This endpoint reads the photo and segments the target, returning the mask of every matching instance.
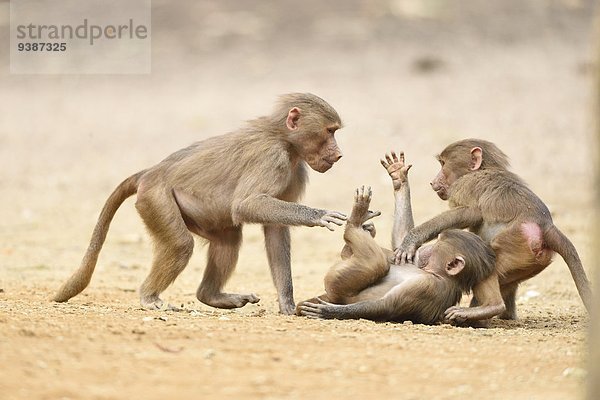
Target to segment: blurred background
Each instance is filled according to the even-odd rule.
[[[353,188],[364,183],[375,187],[374,206],[389,214],[392,208],[388,179],[377,160],[389,149],[404,150],[414,167],[411,172],[416,221],[422,221],[447,207],[431,191],[428,183],[438,168],[433,156],[451,141],[474,136],[496,142],[511,158],[514,168],[549,205],[558,222],[569,233],[588,232],[592,200],[591,94],[594,2],[585,0],[477,1],[406,0],[274,1],[190,1],[176,2],[152,1],[152,73],[148,75],[8,75],[8,2],[0,2],[0,39],[2,43],[0,81],[0,188],[0,241],[10,244],[9,255],[19,254],[18,264],[76,265],[104,198],[123,178],[158,161],[191,142],[238,128],[245,120],[269,113],[278,93],[310,91],[332,103],[346,124],[337,136],[345,157],[324,176],[313,172],[304,202],[317,207],[349,210]],[[141,231],[133,207],[123,207],[120,218],[125,233]],[[300,229],[297,234],[321,240],[328,232]],[[389,218],[380,218],[387,243]],[[580,247],[588,245],[586,233],[578,237]],[[14,263],[1,253],[0,264]]]
[[[269,113],[278,94],[297,91],[317,93],[337,109],[346,126],[336,135],[344,156],[327,174],[311,173],[304,204],[349,212],[355,187],[370,184],[375,192],[372,207],[384,213],[377,221],[379,244],[389,245],[393,200],[390,180],[378,161],[388,150],[404,150],[411,169],[411,184],[415,222],[421,222],[448,208],[428,187],[439,166],[433,157],[450,142],[472,136],[494,141],[511,158],[513,168],[548,205],[558,226],[572,239],[588,269],[593,263],[594,166],[596,143],[592,127],[593,75],[597,41],[592,24],[599,7],[591,0],[374,0],[152,1],[152,73],[147,75],[9,75],[9,1],[0,0],[0,292],[11,298],[6,307],[22,311],[13,331],[4,323],[6,365],[16,365],[0,386],[13,389],[33,375],[38,361],[57,356],[55,340],[30,340],[17,327],[80,337],[73,349],[95,356],[105,375],[93,373],[89,380],[108,379],[97,387],[114,391],[113,372],[118,366],[103,348],[98,349],[86,338],[108,332],[101,342],[130,345],[129,336],[109,336],[113,325],[131,333],[128,312],[140,320],[136,290],[148,271],[152,246],[130,198],[117,213],[90,288],[64,307],[83,307],[68,314],[43,302],[79,263],[102,205],[119,181],[197,140],[234,130],[247,120]],[[362,335],[379,335],[371,353],[388,360],[380,366],[366,352],[358,362],[383,371],[378,377],[354,379],[356,393],[394,392],[406,376],[418,382],[411,398],[421,398],[433,375],[437,377],[431,390],[456,383],[457,371],[473,380],[475,390],[498,390],[497,382],[511,382],[496,399],[510,392],[518,398],[574,398],[580,393],[586,316],[565,264],[559,258],[544,272],[521,287],[518,302],[522,320],[507,324],[473,344],[468,330],[453,330],[444,334],[457,339],[456,354],[448,354],[443,336],[424,336],[421,348],[417,334],[431,328],[391,328],[386,325],[310,325],[306,320],[292,319],[296,330],[325,329],[319,347],[290,346],[299,335],[278,330],[266,339],[318,361],[342,359],[342,373],[352,366],[357,356],[350,345],[347,360],[339,347],[351,339],[336,340],[330,326],[343,332],[362,329]],[[259,227],[247,225],[239,265],[227,289],[237,292],[257,291],[263,300],[226,317],[250,316],[235,323],[251,332],[265,323],[281,324]],[[292,233],[293,271],[297,301],[320,293],[324,272],[336,259],[342,244],[342,230],[295,228]],[[185,313],[178,324],[196,331],[219,321],[195,300],[194,291],[202,276],[205,249],[199,244],[190,264],[164,297],[205,313],[199,326]],[[224,375],[229,386],[244,394],[256,368],[242,346],[219,354],[233,369],[245,364],[245,375]],[[384,337],[401,342],[411,339],[428,358],[434,347],[440,352],[424,364],[419,353],[406,365],[387,348],[377,349]],[[338,379],[309,367],[304,368],[308,379],[294,382],[299,399],[319,389],[310,384],[327,378],[327,385]],[[171,381],[189,384],[190,375],[146,367],[142,376],[170,381],[157,386],[169,392]],[[502,368],[488,370],[494,380],[480,374],[475,355],[493,358]],[[71,374],[59,371],[42,382],[39,391],[65,381]],[[137,365],[141,343],[124,350],[126,364]],[[78,375],[86,371],[70,358],[61,361]],[[469,392],[461,386],[445,398],[460,398]],[[286,372],[275,363],[266,362],[274,375]],[[254,318],[258,306],[268,311],[264,320]],[[205,385],[224,387],[208,373]],[[44,398],[58,398],[64,392],[42,392]],[[206,335],[209,345],[221,352],[221,345]],[[183,333],[174,336],[184,341],[196,336]],[[455,365],[473,365],[473,370],[456,370]],[[87,322],[104,328],[82,330]],[[219,324],[220,335],[234,334]],[[266,338],[259,332],[254,338],[260,343]],[[197,356],[187,361],[195,367]],[[101,318],[112,313],[109,323]],[[432,373],[428,364],[442,372]]]

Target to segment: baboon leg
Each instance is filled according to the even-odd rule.
[[[504,302],[506,309],[503,313],[499,315],[499,318],[509,320],[517,320],[516,303],[516,295],[518,287],[518,283],[514,282],[506,285],[501,286],[501,292]]]
[[[222,289],[234,270],[238,259],[239,248],[242,241],[242,234],[241,227],[227,229],[215,234],[214,240],[210,241],[208,251],[207,264],[202,281],[197,291],[197,298],[203,303],[213,307],[228,309],[241,307],[248,303],[257,303],[260,299],[254,294],[232,294],[222,292]]]
[[[376,234],[376,230],[375,226],[373,222],[370,221],[362,224],[362,229],[370,234],[372,238],[375,238]],[[351,247],[347,244],[346,243],[342,249],[340,256],[342,260],[346,260],[352,256],[352,251]]]
[[[516,294],[519,283],[532,277],[544,270],[551,261],[552,251],[543,250],[541,243],[541,231],[536,224],[526,224],[528,235],[524,235],[523,224],[518,226],[507,229],[495,237],[491,244],[496,254],[496,268],[500,273],[500,290],[506,309],[498,318],[513,320],[517,319],[516,302]]]
[[[386,254],[374,240],[370,232],[364,230],[362,226],[369,216],[368,208],[370,203],[372,193],[370,188],[361,187],[355,191],[355,200],[351,214],[347,222],[344,234],[345,246],[342,252],[343,261],[337,263],[329,270],[324,279],[325,288],[327,294],[333,302],[342,303],[349,297],[355,296],[362,290],[372,285],[386,275],[390,269]]]
[[[293,314],[295,309],[292,280],[290,250],[290,232],[289,227],[278,225],[266,225],[263,227],[265,239],[265,245],[272,278],[278,294],[279,309],[282,314],[289,315]]]
[[[368,233],[359,226],[348,224],[344,236],[347,246],[351,249],[352,253],[351,257],[337,263],[330,268],[324,279],[326,292],[332,302],[340,303],[344,303],[348,297],[355,296],[362,290],[372,285],[388,274],[389,268],[389,264],[386,256],[381,248]]]
[[[162,309],[163,303],[159,296],[175,279],[186,266],[193,252],[194,244],[194,239],[186,227],[178,207],[171,192],[163,188],[159,188],[151,190],[139,192],[136,207],[147,228],[154,242],[154,255],[151,270],[140,289],[140,302],[143,307],[149,309]]]

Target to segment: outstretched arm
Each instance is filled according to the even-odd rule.
[[[317,298],[318,303],[305,302],[300,306],[299,314],[310,318],[329,319],[367,319],[377,321],[400,321],[407,318],[419,316],[425,304],[436,300],[428,296],[428,293],[438,293],[429,287],[430,283],[423,279],[409,279],[391,289],[384,297],[373,300],[368,300],[346,305],[332,304]]]
[[[382,165],[391,177],[394,191],[395,203],[394,222],[392,234],[392,249],[399,248],[406,235],[414,227],[414,223],[411,205],[410,190],[408,179],[408,172],[413,165],[405,165],[404,152],[400,151],[399,158],[393,150],[390,154],[386,154],[384,159],[380,160]]]
[[[412,262],[417,249],[424,243],[437,237],[442,231],[453,228],[458,229],[464,229],[478,224],[482,222],[482,215],[478,208],[462,206],[444,212],[428,221],[412,229],[404,238],[399,248],[396,252],[396,256],[400,255],[400,260],[406,262]]]
[[[333,231],[336,225],[341,226],[347,217],[339,212],[314,208],[294,202],[300,197],[304,187],[304,179],[300,176],[290,176],[288,169],[292,165],[274,169],[271,164],[261,163],[252,174],[239,181],[235,189],[231,206],[233,223],[237,225],[243,223],[257,223],[265,225],[312,226],[324,227]],[[282,182],[289,182],[286,192],[282,194]]]
[[[313,208],[303,205],[274,198],[267,194],[251,195],[240,201],[234,201],[233,210],[233,215],[234,223],[249,223],[272,224],[296,226],[302,225],[311,227],[316,226],[325,227],[330,230],[334,230],[335,225],[341,226],[347,217],[343,214],[338,212]]]
[[[300,307],[299,313],[303,316],[319,319],[367,319],[377,321],[385,321],[389,320],[390,315],[385,299],[371,300],[352,304],[344,305],[329,303],[317,298],[319,303],[304,302]]]

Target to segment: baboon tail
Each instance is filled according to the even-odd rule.
[[[560,254],[563,259],[566,263],[570,271],[579,294],[588,312],[590,312],[592,304],[592,295],[591,286],[584,269],[578,254],[573,244],[558,228],[552,226],[544,232],[544,239],[547,246],[552,250]]]
[[[90,243],[79,268],[62,286],[51,300],[58,302],[65,302],[85,289],[89,283],[93,274],[99,254],[106,237],[111,222],[117,210],[126,199],[137,192],[139,179],[145,171],[142,171],[131,176],[118,185],[107,200],[101,212],[91,238]]]

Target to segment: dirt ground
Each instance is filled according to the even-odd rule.
[[[205,250],[199,243],[189,266],[163,296],[167,301],[184,307],[182,313],[141,311],[136,290],[148,272],[152,246],[130,198],[117,213],[89,289],[65,304],[50,303],[49,297],[79,263],[104,200],[120,180],[192,142],[237,128],[243,121],[269,112],[277,93],[313,91],[335,106],[346,123],[338,138],[345,157],[327,174],[311,173],[304,204],[349,212],[354,187],[368,183],[374,190],[373,208],[383,211],[377,222],[379,244],[389,245],[393,199],[388,177],[377,160],[389,149],[403,149],[413,166],[411,178],[415,220],[421,222],[448,207],[428,187],[437,167],[433,155],[449,142],[468,136],[495,141],[511,158],[513,167],[549,205],[557,225],[572,239],[590,273],[594,263],[592,241],[594,140],[591,126],[592,2],[580,1],[375,1],[287,2],[170,2],[154,0],[152,30],[153,62],[151,75],[32,76],[8,74],[8,3],[0,3],[1,71],[0,75],[0,399],[246,398],[259,399],[401,398],[406,399],[579,399],[585,394],[587,316],[565,264],[560,259],[519,289],[518,321],[494,321],[490,329],[347,321],[321,321],[279,315],[259,227],[247,225],[239,265],[226,290],[234,292],[257,292],[262,301],[238,310],[216,310],[198,303],[194,294],[202,276]],[[321,293],[324,271],[335,261],[342,244],[342,231],[300,227],[292,230],[294,288],[296,301]]]

